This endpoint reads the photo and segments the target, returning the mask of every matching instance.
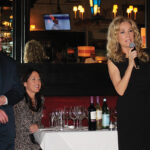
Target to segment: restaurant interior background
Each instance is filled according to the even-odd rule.
[[[105,56],[106,52],[106,42],[108,25],[114,17],[119,15],[128,16],[128,15],[137,22],[140,31],[143,38],[143,46],[144,48],[146,43],[145,34],[145,0],[103,0],[99,1],[100,3],[100,14],[98,11],[97,15],[92,14],[89,0],[32,0],[28,1],[24,0],[21,2],[25,4],[20,3],[16,0],[0,0],[0,28],[1,32],[0,36],[2,41],[1,48],[9,55],[17,59],[17,52],[19,48],[16,45],[19,35],[23,41],[20,46],[20,61],[23,62],[23,56],[24,46],[27,41],[33,39],[40,41],[45,48],[46,52],[50,59],[50,62],[53,62],[56,56],[56,51],[61,52],[63,59],[64,63],[71,63],[82,62],[85,58],[90,57],[89,54],[83,54],[79,55],[78,50],[78,46],[93,46],[95,49],[95,53],[97,62],[101,63],[107,61]],[[69,15],[68,24],[70,27],[58,29],[53,29],[53,28],[46,30],[45,21],[45,15],[51,16],[55,16],[57,14],[65,15],[64,14]],[[23,20],[22,15],[18,14],[18,10],[15,10],[20,7],[25,13],[25,22],[26,26],[20,27],[21,31],[23,28],[25,33],[18,34],[18,28],[19,16],[21,23]],[[131,5],[138,9],[127,14],[127,8]],[[83,47],[84,50],[89,49],[91,50],[91,47]],[[82,10],[78,10],[79,4],[82,8]],[[117,9],[112,10],[114,6]],[[26,30],[30,28],[30,32]],[[77,11],[75,7],[75,6],[77,6]],[[79,56],[81,58],[78,60]],[[50,18],[51,20],[54,18]]]

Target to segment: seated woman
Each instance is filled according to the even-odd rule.
[[[92,63],[97,63],[96,59],[95,58],[95,53],[91,53],[91,57],[87,58],[86,58],[84,63],[89,63],[87,64]]]
[[[47,56],[43,46],[42,45],[39,41],[33,40],[28,41],[25,45],[24,52],[24,63],[38,63],[49,62],[49,57]]]
[[[29,69],[24,75],[22,79],[25,89],[25,92],[24,99],[14,106],[15,119],[16,127],[16,133],[15,146],[15,150],[39,150],[40,148],[41,147],[33,142],[32,141],[33,135],[31,135],[39,129],[39,128],[43,127],[41,123],[42,114],[44,101],[44,97],[42,97],[40,92],[41,88],[41,79],[40,75],[38,71],[33,69]]]

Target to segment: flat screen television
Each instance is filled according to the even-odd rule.
[[[44,16],[45,30],[71,30],[70,22],[70,18],[69,14],[45,14]]]

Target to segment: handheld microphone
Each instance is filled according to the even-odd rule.
[[[138,57],[135,57],[134,60],[135,64],[135,68],[138,69],[140,69],[140,65]],[[131,50],[133,51],[136,50],[135,45],[134,43],[130,43],[129,47],[134,49]]]

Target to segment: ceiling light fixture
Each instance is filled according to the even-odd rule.
[[[113,9],[114,19],[116,16],[118,8],[118,5],[116,4],[113,5]]]
[[[77,11],[79,11],[79,18],[83,20],[84,15],[83,17],[85,11],[84,7],[81,5],[77,5],[79,6],[73,6],[73,10],[75,15],[75,20],[77,17]]]
[[[91,9],[91,13],[94,15],[100,14],[100,10],[101,0],[89,0],[90,5]]]
[[[136,15],[138,11],[138,8],[137,7],[133,7],[133,5],[130,5],[127,9],[126,11],[128,15],[128,18],[132,18],[132,12],[134,12],[134,20],[136,20]]]

